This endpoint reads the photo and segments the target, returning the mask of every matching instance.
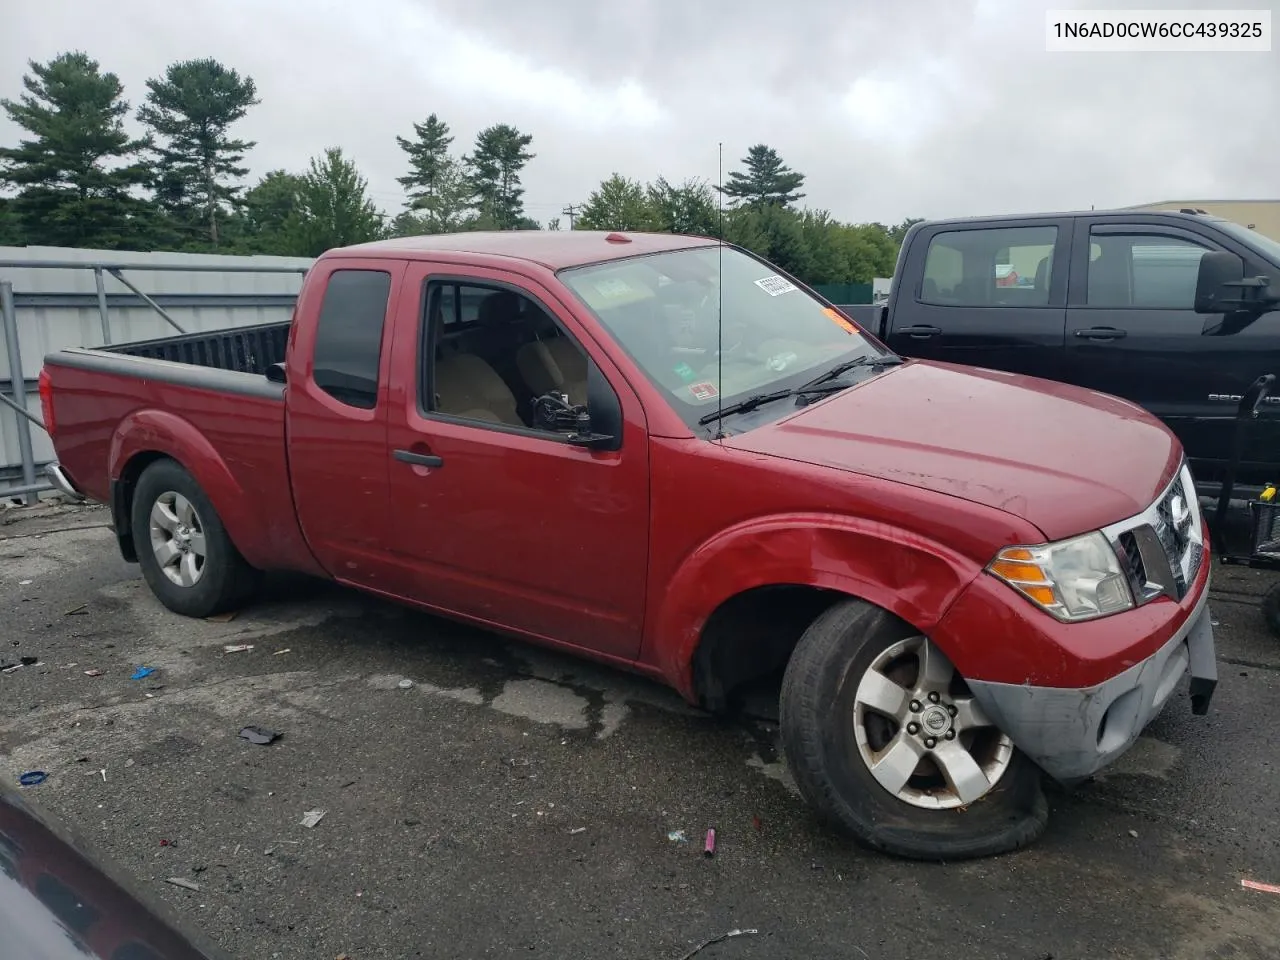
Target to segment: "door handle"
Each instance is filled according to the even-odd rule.
[[[1092,328],[1085,328],[1074,330],[1074,337],[1098,340],[1107,340],[1120,339],[1127,336],[1127,331],[1122,329],[1111,327],[1096,327]]]
[[[927,339],[942,333],[942,329],[935,326],[923,325],[915,325],[904,327],[900,332],[906,334],[914,339]]]
[[[439,467],[443,465],[443,459],[439,456],[415,453],[408,450],[398,449],[393,452],[394,459],[403,462],[419,466],[434,467]]]

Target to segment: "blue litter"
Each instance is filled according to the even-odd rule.
[[[131,678],[133,680],[138,680],[143,679],[151,675],[155,672],[155,668],[145,667],[139,667],[134,673]]]
[[[47,778],[47,773],[40,771],[30,771],[20,775],[19,781],[22,786],[34,786],[43,783]]]

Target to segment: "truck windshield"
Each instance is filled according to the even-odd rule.
[[[1226,233],[1241,241],[1261,253],[1276,265],[1280,267],[1280,243],[1253,230],[1231,221],[1225,220],[1219,220],[1216,225]]]
[[[837,364],[861,356],[893,356],[861,334],[854,324],[753,257],[732,248],[700,247],[563,270],[558,277],[596,316],[692,427],[719,402],[726,406],[750,396],[798,387]]]

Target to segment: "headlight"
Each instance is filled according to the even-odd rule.
[[[1100,532],[1092,533],[1051,544],[1009,547],[1001,551],[988,567],[987,571],[1005,582],[1059,620],[1069,622],[1088,620],[1129,609],[1134,606],[1133,596],[1113,548]]]

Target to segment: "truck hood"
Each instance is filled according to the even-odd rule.
[[[1182,447],[1175,437],[1151,414],[1124,400],[1065,384],[1002,372],[916,359],[777,421],[728,439],[726,445],[750,452],[828,467],[939,492],[1006,511],[1035,525],[1050,541],[1071,536],[1127,518],[1145,509],[1173,478],[1182,461]]]

